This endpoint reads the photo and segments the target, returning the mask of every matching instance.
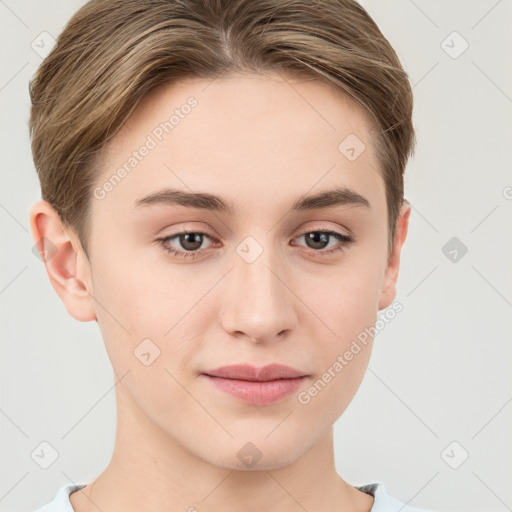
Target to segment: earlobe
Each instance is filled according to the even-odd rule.
[[[388,264],[385,272],[381,294],[378,307],[379,310],[385,309],[392,303],[396,296],[396,284],[399,272],[401,251],[407,235],[411,208],[410,203],[406,202],[401,208],[396,227],[394,239],[394,247],[388,259]]]
[[[92,286],[89,262],[77,237],[67,228],[63,224],[60,217],[56,211],[47,201],[39,200],[32,207],[30,211],[30,224],[33,238],[35,242],[34,252],[38,252],[40,259],[44,264],[52,285],[64,304],[69,314],[79,321],[87,321],[96,320],[92,290]]]

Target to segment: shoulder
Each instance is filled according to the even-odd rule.
[[[374,503],[370,511],[371,512],[434,512],[420,509],[409,506],[395,498],[389,495],[384,484],[382,483],[371,483],[355,487],[359,490],[373,496],[374,496]]]
[[[87,483],[81,483],[79,484],[73,484],[62,486],[58,491],[53,500],[49,503],[37,509],[35,512],[75,512],[71,505],[69,497],[71,493],[84,487]]]

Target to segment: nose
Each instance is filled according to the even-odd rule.
[[[293,332],[297,323],[295,304],[296,299],[293,293],[293,287],[289,276],[284,267],[277,262],[277,255],[270,254],[270,250],[265,250],[256,260],[249,263],[235,253],[233,259],[234,267],[227,277],[227,282],[222,295],[221,320],[224,330],[231,335],[240,339],[245,338],[256,343],[268,343],[283,339]]]

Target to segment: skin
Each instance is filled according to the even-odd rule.
[[[297,392],[272,405],[249,405],[216,389],[200,373],[227,364],[248,363],[259,367],[276,361],[299,369],[310,375],[298,391],[308,390],[350,345],[360,332],[374,324],[379,311],[389,306],[395,298],[401,251],[407,232],[411,206],[403,205],[398,221],[393,250],[388,256],[385,190],[363,110],[324,83],[277,74],[238,74],[213,81],[194,78],[159,87],[146,98],[100,156],[99,187],[141,146],[154,128],[193,95],[199,103],[105,198],[91,200],[92,227],[87,258],[74,232],[63,226],[55,210],[43,200],[33,205],[30,216],[35,241],[47,237],[57,250],[45,264],[51,282],[71,316],[81,321],[97,321],[116,376],[117,424],[113,459],[96,480],[69,497],[75,511],[194,511],[280,511],[370,511],[374,499],[345,482],[335,469],[332,426],[349,405],[364,376],[371,351],[372,341],[307,404],[299,403]],[[234,203],[234,214],[160,204],[134,209],[135,201],[164,187],[214,194]],[[344,186],[367,198],[371,207],[350,204],[294,213],[290,208],[297,197]],[[169,254],[157,240],[185,229],[206,234],[196,259]],[[308,245],[304,234],[326,229],[353,236],[355,240],[330,255],[320,254],[341,244],[331,236],[326,249]],[[350,132],[366,143],[366,150],[354,161],[349,161],[337,147]],[[160,355],[147,367],[132,354],[146,337],[159,347]],[[235,250],[249,234],[264,250],[256,260],[248,264]],[[246,468],[236,454],[249,441],[263,454],[254,467]],[[177,237],[167,244],[185,253],[186,246]]]

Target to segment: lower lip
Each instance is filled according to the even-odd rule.
[[[236,397],[248,403],[259,405],[263,405],[276,402],[295,392],[307,377],[303,377],[260,382],[242,380],[230,379],[205,375],[206,378],[212,382],[215,386],[223,391]]]

